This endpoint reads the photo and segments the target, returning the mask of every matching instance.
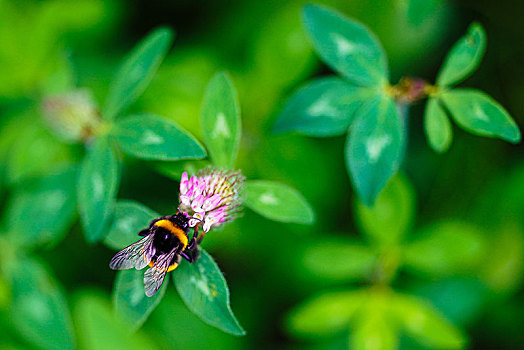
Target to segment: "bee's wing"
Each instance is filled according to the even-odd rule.
[[[152,259],[155,253],[155,249],[153,245],[153,234],[150,234],[137,242],[125,248],[116,254],[111,260],[109,265],[112,270],[122,270],[129,269],[134,267],[138,270],[147,266]]]
[[[155,262],[154,266],[146,271],[144,275],[144,282],[145,292],[148,297],[153,296],[158,290],[162,284],[169,267],[171,261],[175,255],[179,251],[175,247],[170,253],[161,255],[158,258]]]

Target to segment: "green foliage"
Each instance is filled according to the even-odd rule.
[[[430,98],[427,104],[424,116],[424,124],[426,136],[431,147],[435,152],[442,153],[446,152],[449,148],[451,144],[453,136],[451,124],[447,115],[439,99],[434,98]]]
[[[82,165],[78,181],[78,207],[84,228],[85,237],[87,241],[93,243],[102,239],[107,234],[106,230],[112,215],[116,199],[119,180],[119,166],[117,158],[110,141],[108,138],[103,137],[96,140],[95,144],[91,145],[87,155]]]
[[[358,85],[371,86],[383,86],[388,80],[388,71],[386,57],[383,49],[374,34],[361,24],[344,16],[333,10],[320,6],[309,4],[304,7],[303,18],[305,26],[316,50],[324,61],[334,69]]]
[[[141,114],[139,115],[133,115],[120,118],[116,121],[114,128],[111,132],[114,137],[123,151],[138,158],[171,161],[182,159],[196,159],[205,157],[205,151],[196,139],[194,138],[175,124],[163,118],[149,114]]]
[[[216,166],[226,168],[232,168],[237,155],[241,136],[241,131],[240,108],[236,91],[231,80],[225,72],[220,72],[215,75],[209,83],[206,89],[203,102],[201,116],[201,124],[204,141],[209,151],[211,159]]]
[[[245,332],[231,311],[229,296],[229,290],[222,273],[210,255],[201,249],[199,259],[192,264],[184,263],[175,271],[174,276],[175,285],[182,299],[188,308],[205,322],[233,335],[244,335]]]
[[[70,227],[75,214],[76,200],[76,184],[77,170],[75,166],[64,170],[54,175],[36,179],[27,183],[11,196],[6,212],[7,227],[11,241],[26,247],[34,247],[46,243],[55,243],[62,238]]]
[[[440,70],[436,81],[439,86],[447,86],[456,84],[467,78],[479,65],[483,57],[486,46],[486,39],[484,30],[479,23],[472,23],[468,29],[468,33],[455,44],[449,52],[441,69]]]
[[[124,61],[117,73],[112,83],[102,114],[105,119],[112,120],[121,112],[126,108],[145,90],[168,51],[173,41],[173,34],[170,29],[164,28],[159,28],[151,33],[138,44]]]
[[[405,139],[402,117],[398,112],[394,101],[388,97],[379,96],[368,102],[358,113],[347,140],[345,153],[348,170],[360,199],[367,205],[372,205],[375,199],[390,178],[399,168],[403,155]]]
[[[293,188],[283,184],[270,181],[260,180],[255,181],[246,181],[245,192],[246,196],[245,205],[259,214],[273,220],[285,222],[291,222],[305,224],[309,224],[313,223],[315,218],[313,210],[301,194]]]

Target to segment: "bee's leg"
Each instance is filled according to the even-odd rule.
[[[149,229],[143,229],[145,230],[141,230],[138,234],[138,235],[143,237],[147,236],[150,232]]]
[[[197,246],[195,246],[195,248],[190,250],[188,249],[187,249],[183,252],[180,253],[181,256],[191,263],[195,262],[198,259],[199,255],[199,251]]]

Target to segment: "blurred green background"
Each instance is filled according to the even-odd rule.
[[[350,328],[321,337],[299,335],[287,321],[290,310],[321,291],[357,289],[373,279],[366,274],[357,279],[344,272],[345,264],[359,264],[360,255],[337,257],[337,242],[365,241],[355,215],[355,197],[343,162],[343,137],[317,139],[294,135],[271,135],[271,126],[287,96],[310,77],[331,74],[316,58],[300,24],[301,1],[225,1],[207,0],[151,1],[54,0],[48,1],[0,0],[0,184],[2,219],[0,246],[0,263],[19,259],[22,267],[14,280],[0,274],[0,349],[51,348],[110,349],[252,349],[346,348]],[[115,275],[107,266],[114,252],[102,244],[86,244],[77,215],[60,212],[45,215],[73,215],[60,241],[28,251],[7,243],[11,213],[31,183],[81,161],[85,147],[63,143],[49,132],[41,116],[41,99],[53,94],[68,70],[74,72],[75,86],[91,89],[98,104],[102,104],[119,61],[147,32],[160,25],[167,25],[176,31],[175,44],[146,91],[128,111],[152,112],[172,119],[201,139],[199,116],[204,87],[217,70],[228,70],[238,90],[242,112],[243,136],[237,165],[248,178],[281,181],[298,189],[314,207],[317,220],[313,226],[277,223],[263,218],[246,209],[242,218],[207,236],[202,246],[214,256],[229,283],[233,310],[248,334],[244,337],[234,337],[207,326],[186,309],[172,285],[143,327],[132,336],[125,321],[113,313],[111,296]],[[450,152],[440,156],[429,150],[422,130],[422,105],[414,105],[409,123],[409,147],[402,169],[413,189],[409,195],[415,204],[414,217],[405,241],[416,241],[430,227],[445,219],[452,234],[444,235],[427,249],[454,246],[457,252],[436,249],[435,256],[427,256],[423,247],[410,253],[419,261],[431,261],[399,271],[391,286],[397,291],[424,298],[465,334],[470,349],[524,349],[524,295],[521,282],[524,275],[524,161],[522,145],[513,146],[499,140],[476,137],[457,129]],[[361,21],[377,34],[389,57],[393,82],[408,74],[432,81],[447,51],[473,20],[484,25],[488,39],[487,53],[478,71],[464,84],[484,90],[505,106],[520,126],[524,125],[524,48],[522,44],[524,8],[523,1],[356,0],[352,1],[319,1]],[[41,283],[46,288],[63,290],[75,343],[57,343],[52,324],[48,334],[32,335],[24,325],[24,312],[39,310],[37,302],[21,306],[12,300],[19,285]],[[165,215],[173,212],[178,204],[178,182],[159,174],[155,164],[123,156],[122,177],[118,198],[136,200]],[[408,349],[431,348],[402,335],[399,346]],[[476,232],[469,241],[455,237],[463,232],[455,225],[466,225]],[[30,226],[35,212],[21,221]],[[483,247],[470,254],[465,252],[473,245]],[[452,263],[439,271],[439,260]],[[30,265],[38,261],[43,267]]]

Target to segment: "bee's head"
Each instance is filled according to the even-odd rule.
[[[186,214],[179,212],[178,212],[173,216],[173,220],[177,226],[179,226],[183,231],[187,233],[189,229],[189,219]]]

